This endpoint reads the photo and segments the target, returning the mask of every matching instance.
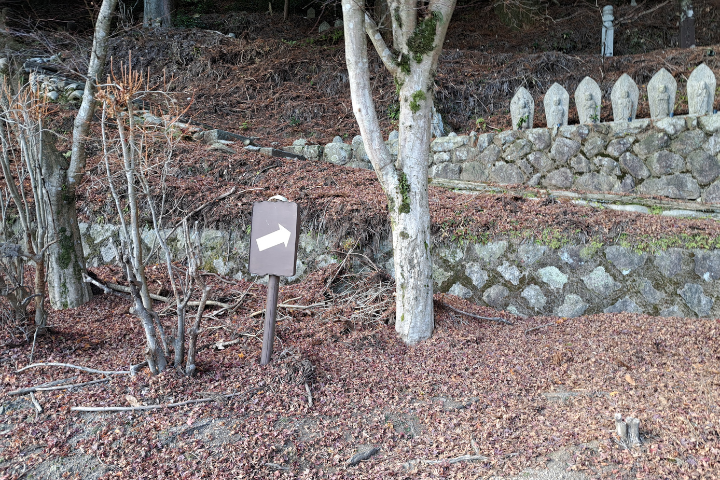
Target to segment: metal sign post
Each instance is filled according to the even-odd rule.
[[[299,238],[299,216],[298,205],[280,196],[275,196],[266,202],[254,202],[251,226],[251,239],[249,265],[250,273],[260,275],[268,274],[268,288],[261,360],[261,366],[270,363],[273,349],[280,276],[294,276]],[[280,200],[275,203],[271,200]]]

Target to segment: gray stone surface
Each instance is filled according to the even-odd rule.
[[[702,130],[706,132],[711,134],[717,132],[720,128],[720,117],[716,114],[711,115],[702,116],[698,118],[698,124]]]
[[[604,137],[598,136],[594,136],[589,138],[583,143],[582,150],[586,156],[591,158],[595,156],[605,149],[608,142]]]
[[[620,192],[627,193],[633,192],[635,187],[635,179],[631,176],[629,175],[624,177],[620,184],[619,189]]]
[[[511,130],[507,131],[504,131],[496,134],[495,140],[499,145],[503,147],[503,148],[521,138],[524,138],[524,134],[522,132]]]
[[[617,178],[613,176],[593,172],[584,174],[576,178],[574,184],[574,188],[584,191],[589,191],[612,192],[619,190],[619,182]]]
[[[547,154],[540,152],[533,152],[527,156],[527,160],[536,170],[542,173],[546,172],[554,168],[554,164]]]
[[[707,185],[714,181],[720,174],[720,163],[716,157],[706,152],[705,150],[700,149],[690,153],[687,157],[687,164],[693,175],[700,185]]]
[[[533,243],[526,243],[528,244],[523,244],[518,247],[518,257],[521,263],[526,266],[530,266],[537,262],[546,252],[548,249],[548,247],[542,245],[538,245]]]
[[[601,174],[609,176],[617,177],[621,175],[621,171],[618,164],[619,163],[608,157],[603,156],[595,157],[593,162]],[[630,155],[626,153],[625,155]]]
[[[685,156],[702,147],[706,141],[706,136],[701,130],[687,130],[677,135],[671,143],[670,147],[671,151],[680,155]]]
[[[352,158],[353,146],[343,143],[341,138],[339,142],[335,141],[332,143],[328,144],[324,147],[323,158],[324,161],[338,165],[344,165]]]
[[[694,270],[696,274],[702,278],[707,282],[720,279],[720,251],[714,250],[695,250],[694,253],[695,266]]]
[[[543,185],[550,187],[559,188],[571,188],[573,181],[573,173],[567,168],[561,168],[551,172],[547,174],[543,181]]]
[[[654,119],[659,119],[669,117],[673,112],[677,88],[677,82],[672,75],[665,68],[661,68],[652,78],[648,83],[647,90],[649,100],[650,116]]]
[[[676,305],[671,306],[660,311],[658,315],[661,317],[685,317],[684,313],[680,307]]]
[[[703,192],[701,196],[703,203],[720,203],[720,181],[717,181],[706,188]]]
[[[471,162],[463,164],[461,169],[460,179],[464,181],[479,182],[484,182],[488,180],[489,176],[489,171],[483,163],[479,162]]]
[[[474,245],[475,251],[478,257],[485,262],[490,263],[495,261],[499,258],[504,254],[506,250],[508,245],[507,241],[500,241],[496,242],[491,242],[487,244],[483,245],[479,244]]]
[[[486,147],[482,153],[481,153],[479,158],[481,162],[487,165],[491,165],[495,163],[500,157],[502,153],[502,149],[498,146],[493,144]]]
[[[703,317],[709,315],[714,303],[713,299],[705,295],[702,286],[697,284],[686,283],[683,288],[678,290],[677,292],[683,299],[688,307],[700,316]]]
[[[637,187],[639,193],[652,195],[652,194],[665,196],[670,198],[694,200],[700,197],[700,189],[696,180],[689,174],[676,174],[664,176],[659,178],[652,178],[645,180],[642,184]]]
[[[499,184],[521,184],[525,182],[525,176],[516,164],[497,164],[491,171],[490,176],[490,180]]]
[[[463,165],[452,163],[447,162],[445,163],[441,163],[434,165],[430,168],[429,176],[433,178],[440,178],[454,180],[459,180],[461,177],[460,173]]]
[[[616,282],[612,276],[606,272],[604,267],[598,265],[594,270],[584,277],[581,278],[585,284],[589,289],[602,296],[606,296],[621,288],[622,284]]]
[[[636,154],[642,158],[657,152],[669,146],[670,144],[670,138],[668,134],[664,132],[652,132],[634,145],[634,150]]]
[[[683,259],[685,255],[682,249],[672,248],[658,254],[654,258],[654,262],[659,271],[668,279],[674,279],[683,272]]]
[[[507,146],[503,152],[503,156],[506,161],[516,161],[524,157],[532,151],[532,142],[526,139],[518,139],[518,140]]]
[[[568,280],[568,276],[562,272],[556,267],[551,266],[550,266],[539,269],[537,272],[537,277],[553,289],[562,289]]]
[[[525,87],[520,87],[515,94],[510,103],[510,109],[513,129],[519,129],[526,130],[532,128],[534,119],[534,101],[532,96]]]
[[[551,143],[551,136],[549,131],[545,128],[537,128],[526,131],[526,138],[532,142],[534,150],[545,150],[550,147]]]
[[[495,135],[494,133],[487,133],[477,136],[477,143],[476,147],[479,152],[483,152],[488,146],[492,145]]]
[[[628,74],[623,74],[616,82],[613,87],[610,95],[612,104],[613,114],[613,118],[615,122],[624,122],[630,119],[634,120],[636,115],[639,96],[639,90],[633,79]]]
[[[521,296],[527,300],[529,306],[534,309],[538,310],[542,309],[545,305],[547,301],[546,297],[543,293],[541,288],[536,285],[529,285],[522,291]]]
[[[632,176],[637,179],[644,179],[650,177],[650,171],[642,160],[636,156],[626,151],[620,158],[620,162],[619,162],[621,169]]]
[[[579,142],[561,137],[555,139],[555,142],[550,151],[550,156],[556,161],[559,166],[563,166],[567,164],[569,160],[579,152],[581,145]]]
[[[455,283],[448,291],[449,295],[454,295],[466,299],[470,298],[472,295],[472,291],[459,283]]]
[[[500,285],[494,285],[487,289],[483,294],[483,300],[489,305],[495,308],[499,309],[503,308],[508,305],[509,297],[509,291],[506,286]]]
[[[503,277],[507,281],[514,285],[518,285],[522,275],[519,269],[515,266],[506,261],[500,266],[496,269]]]
[[[715,133],[705,143],[702,148],[710,154],[713,155],[717,155],[720,151],[720,133]],[[720,120],[720,115],[713,115],[712,117]],[[706,117],[700,117],[703,118],[708,118]]]
[[[634,140],[633,138],[620,138],[612,140],[607,146],[606,152],[614,158],[618,158],[624,153],[630,149]]]
[[[669,174],[678,173],[685,169],[685,160],[680,155],[667,151],[660,151],[650,156],[647,160],[647,165],[650,171],[653,176],[661,176]]]
[[[483,269],[479,263],[471,262],[466,265],[465,270],[465,274],[470,278],[472,282],[478,289],[484,286],[488,279],[489,278],[487,272]]]
[[[617,302],[613,305],[604,309],[603,312],[606,313],[642,313],[642,309],[631,299],[629,297],[625,297]]]
[[[635,252],[630,248],[619,246],[610,246],[605,249],[605,253],[607,260],[611,262],[623,275],[627,275],[633,271],[643,266],[647,258],[647,254],[640,254]]]
[[[712,70],[704,63],[695,68],[688,79],[687,84],[687,92],[689,115],[698,115],[711,114],[713,111],[713,107],[716,85],[716,79]]]
[[[591,171],[591,166],[590,162],[587,158],[582,155],[578,154],[578,155],[572,158],[570,162],[570,167],[574,173],[587,173]]]
[[[568,125],[569,95],[565,88],[555,82],[548,90],[544,98],[544,109],[548,127],[555,127],[559,125]]]
[[[668,117],[657,121],[655,121],[655,126],[660,129],[673,136],[687,129],[686,120],[682,117]]]
[[[591,78],[586,76],[580,83],[577,88],[574,95],[580,124],[598,123],[601,113],[601,105],[602,101],[600,88],[597,83]]]
[[[438,264],[433,263],[433,274],[432,276],[436,287],[441,287],[446,281],[452,277],[452,272],[445,270],[437,265]],[[390,263],[393,262],[391,258]]]
[[[650,303],[654,304],[658,304],[664,299],[665,295],[661,292],[655,289],[653,285],[650,281],[646,279],[642,279],[639,283],[639,289],[645,300]]]
[[[585,312],[589,305],[580,296],[573,294],[569,294],[564,299],[563,304],[556,309],[555,314],[556,316],[566,318],[572,318],[580,316]]]

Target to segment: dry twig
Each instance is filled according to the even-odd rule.
[[[500,317],[486,317],[478,315],[463,311],[451,306],[448,304],[443,302],[439,302],[444,306],[460,314],[473,318],[490,321],[493,321],[509,325],[513,325],[513,323],[504,319]]]
[[[250,395],[260,390],[263,387],[256,387],[244,392],[238,392],[227,394],[216,395],[212,397],[209,397],[168,404],[162,404],[146,405],[134,407],[71,407],[71,411],[88,412],[112,412],[135,411],[142,411],[176,407],[200,403],[215,401],[220,397],[225,398],[230,398],[246,394]]]
[[[52,366],[76,369],[90,373],[94,373],[106,375],[113,375],[130,374],[130,371],[109,371],[99,370],[65,363],[50,362],[46,363],[37,363],[29,365],[20,369],[15,372],[20,373],[31,368],[47,366]]]

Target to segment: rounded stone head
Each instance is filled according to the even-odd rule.
[[[589,92],[588,91],[585,95],[585,100],[588,101],[592,101],[594,100],[592,94]]]
[[[561,102],[559,98],[555,98],[553,101],[553,103],[555,106],[559,106]]]
[[[627,98],[629,97],[629,93],[628,91],[624,91],[622,94],[622,98]]]
[[[667,86],[663,84],[659,84],[661,85],[658,85],[658,90],[661,94],[662,93],[666,92],[667,88]]]

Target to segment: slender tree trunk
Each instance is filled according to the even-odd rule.
[[[43,134],[43,154],[42,159],[44,180],[52,214],[50,227],[54,233],[55,243],[49,247],[47,257],[48,291],[51,305],[57,309],[73,308],[81,305],[92,299],[90,288],[84,281],[83,274],[85,266],[80,234],[77,220],[76,199],[76,184],[67,181],[68,162],[55,148],[54,139],[51,134]]]
[[[152,27],[172,27],[172,16],[174,9],[174,2],[171,0],[144,0],[143,26],[147,28]]]

